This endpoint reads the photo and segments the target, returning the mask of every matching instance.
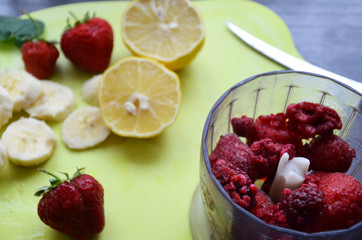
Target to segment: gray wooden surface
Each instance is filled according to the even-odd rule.
[[[290,29],[292,35],[297,49],[304,59],[320,67],[352,79],[362,82],[362,0],[254,0],[268,7],[280,16]],[[83,2],[92,0],[78,0],[74,1],[66,0],[0,0],[0,15],[20,15],[23,8],[29,12],[48,7],[58,5],[75,2]]]
[[[362,82],[362,0],[255,0],[268,7],[279,15],[287,25],[292,34],[295,45],[299,53],[307,60],[312,63],[328,70],[352,79]]]

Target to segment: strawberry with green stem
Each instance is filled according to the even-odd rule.
[[[91,16],[87,13],[82,21],[78,20],[74,14],[70,13],[75,20],[74,26],[71,25],[68,18],[66,29],[61,38],[61,48],[66,57],[75,65],[91,73],[98,73],[104,71],[109,65],[113,48],[113,31],[111,25],[104,19],[93,16]]]
[[[44,186],[35,193],[36,196],[42,196],[42,197],[38,205],[38,214],[40,218],[44,223],[52,228],[77,239],[85,239],[99,233],[103,230],[105,224],[104,209],[104,191],[102,185],[90,175],[84,174],[84,167],[76,171],[71,179],[67,173],[63,173],[66,178],[62,179],[55,175],[43,169],[38,170],[53,177],[50,181],[50,186]]]
[[[53,42],[48,42],[43,39],[39,38],[35,38],[33,39],[29,39],[21,46],[22,58],[25,65],[26,71],[30,73],[36,77],[40,79],[46,79],[52,76],[55,70],[56,62],[59,56],[59,53]],[[29,18],[33,23],[38,33],[37,35],[39,36],[41,35],[40,30],[37,24],[27,12],[23,11]]]

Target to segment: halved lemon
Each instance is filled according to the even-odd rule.
[[[205,38],[203,21],[199,12],[189,0],[133,0],[124,11],[121,23],[122,31],[122,38],[125,44],[134,55],[153,58],[162,63],[170,69],[175,70],[185,67],[192,61],[202,47]]]
[[[120,60],[106,70],[99,82],[98,97],[102,116],[105,123],[114,133],[121,136],[143,138],[152,137],[158,134],[175,121],[178,112],[181,99],[180,81],[178,76],[172,71],[154,60],[141,57],[128,57]]]

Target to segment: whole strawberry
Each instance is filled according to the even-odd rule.
[[[320,222],[315,228],[319,230],[332,230],[348,228],[362,221],[362,184],[358,180],[351,176],[343,173],[316,172],[312,174],[320,181],[316,182],[319,188],[323,193],[326,199],[327,205],[327,210]]]
[[[23,63],[24,61],[26,71],[30,73],[34,76],[40,79],[45,79],[50,77],[54,73],[56,61],[59,56],[59,52],[52,42],[51,43],[41,40],[36,40],[34,41],[29,41],[23,44],[21,48]]]
[[[345,141],[338,136],[333,134],[327,135],[314,137],[309,143],[305,145],[307,151],[303,154],[310,160],[310,170],[316,171],[335,172],[347,172],[351,165],[353,160],[356,156],[356,151]]]
[[[27,72],[40,79],[45,79],[50,77],[54,73],[56,62],[59,56],[59,52],[55,46],[54,43],[46,41],[41,37],[42,32],[37,22],[32,18],[28,12],[24,11],[23,12],[32,22],[36,30],[36,34],[26,37],[21,47],[22,58]]]
[[[51,185],[42,188],[34,195],[42,197],[38,205],[38,214],[40,218],[44,223],[52,228],[77,239],[86,239],[102,231],[105,225],[104,210],[103,188],[100,183],[91,176],[83,173],[83,169],[77,169],[77,171],[72,178],[69,178],[68,174],[64,173],[67,178],[64,180],[40,168],[39,170],[54,177],[55,178],[50,180]]]
[[[83,21],[76,21],[74,28],[68,24],[68,29],[63,34],[61,38],[61,48],[67,58],[75,65],[82,68],[91,73],[96,73],[104,71],[109,65],[113,48],[113,31],[111,25],[106,20],[96,17],[90,18],[87,13]]]

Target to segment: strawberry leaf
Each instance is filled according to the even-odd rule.
[[[35,194],[34,195],[38,197],[43,195],[44,193],[48,191],[49,187],[50,186],[44,186],[40,188],[35,192]]]
[[[69,177],[68,173],[63,172],[59,172],[66,176],[66,179],[63,180],[54,174],[43,169],[38,168],[40,169],[37,170],[53,177],[49,180],[50,184],[49,186],[44,186],[37,190],[34,195],[38,197],[43,195],[46,194],[53,189],[57,188],[59,185],[66,181],[67,182],[69,182],[75,178],[83,174],[85,168],[77,168],[77,170],[74,174],[72,178],[69,178]]]
[[[35,39],[39,38],[44,31],[44,23],[38,20],[35,20],[39,28],[39,33],[33,22],[29,19],[22,19],[17,17],[7,16],[0,16],[0,42],[13,42],[20,47],[24,42]]]

